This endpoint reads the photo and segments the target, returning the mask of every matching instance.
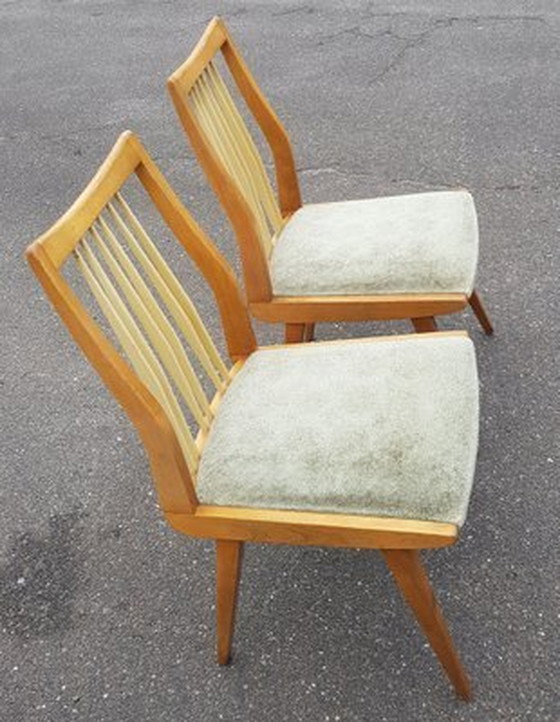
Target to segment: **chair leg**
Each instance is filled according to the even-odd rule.
[[[243,542],[227,540],[216,540],[216,604],[217,626],[217,655],[219,665],[226,665],[230,659],[239,581],[243,547]]]
[[[480,297],[476,290],[474,290],[469,298],[469,303],[475,315],[484,331],[487,335],[493,335],[494,329]]]
[[[415,331],[418,333],[431,332],[437,331],[437,326],[435,318],[432,316],[425,317],[413,318],[411,320]]]
[[[445,670],[459,697],[465,700],[470,699],[470,686],[468,678],[454,647],[442,613],[439,607],[420,559],[418,550],[381,550],[386,562],[403,596],[409,604],[426,635],[434,651]]]
[[[304,337],[306,332],[306,324],[302,323],[287,323],[285,326],[285,343],[289,344],[292,343],[300,343],[304,341]]]

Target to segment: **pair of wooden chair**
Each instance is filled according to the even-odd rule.
[[[62,218],[28,248],[27,258],[71,334],[129,416],[146,446],[162,510],[174,530],[216,541],[218,662],[225,664],[230,656],[236,599],[244,542],[258,542],[380,549],[400,589],[410,605],[459,696],[469,697],[469,684],[419,558],[419,550],[453,545],[464,522],[474,474],[478,429],[478,387],[473,345],[464,331],[258,347],[244,297],[227,262],[178,199],[137,138],[130,131],[123,134],[87,188]],[[199,154],[212,167],[211,179],[234,222],[242,252],[249,307],[257,317],[287,323],[289,341],[309,337],[315,321],[409,317],[426,331],[433,315],[474,301],[468,289],[437,299],[433,296],[368,296],[280,295],[261,293],[271,270],[289,286],[291,265],[267,256],[265,228],[278,228],[269,238],[272,253],[302,211],[288,141],[277,142],[279,125],[254,84],[221,23],[214,20],[194,55],[170,86],[179,88],[185,77],[195,107],[183,115]],[[217,301],[231,364],[224,362],[184,287],[125,196],[131,176],[136,176],[154,207],[205,278]],[[282,210],[276,213],[275,197],[237,116],[206,129],[217,146],[236,133],[235,163],[202,141],[197,127],[231,106],[210,60],[221,48],[239,87],[273,142]],[[72,256],[80,279],[73,288],[66,269]],[[94,302],[105,321],[96,322],[87,307]],[[471,208],[463,193],[457,204]]]

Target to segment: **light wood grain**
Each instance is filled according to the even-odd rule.
[[[409,319],[415,316],[431,316],[440,313],[452,313],[462,310],[469,302],[464,294],[437,294],[439,295],[411,297],[402,295],[388,296],[338,296],[272,297],[272,301],[265,303],[250,303],[251,313],[260,320],[273,323],[353,322],[394,319]]]
[[[384,549],[383,555],[404,598],[408,602],[439,660],[447,673],[458,695],[465,700],[470,699],[470,684],[454,646],[442,614],[430,585],[429,580],[422,566],[418,552],[413,550],[390,550]]]
[[[304,341],[306,325],[302,323],[293,323],[289,324],[286,324],[285,329],[285,344],[300,343]]]
[[[226,665],[230,659],[238,592],[243,550],[243,543],[239,541],[225,540],[218,539],[216,543],[216,610],[217,632],[217,657],[219,665]]]
[[[79,346],[128,415],[140,435],[148,454],[162,510],[173,513],[191,513],[196,508],[197,500],[189,470],[176,435],[168,417],[159,403],[110,342],[54,265],[40,242],[36,242],[27,251],[27,258],[53,305]],[[62,243],[68,238],[63,234]]]
[[[437,331],[437,325],[434,316],[424,316],[426,317],[411,318],[414,329],[417,333],[421,333],[432,332]]]
[[[316,324],[314,323],[309,323],[305,325],[305,329],[304,340],[305,342],[309,342],[314,341],[315,337],[315,332]]]
[[[249,300],[255,302],[267,302],[273,297],[267,256],[262,248],[259,223],[242,191],[221,160],[218,149],[214,147],[195,115],[181,86],[174,74],[168,81],[168,88],[181,122],[190,140],[194,150],[235,230],[240,252],[246,290]]]
[[[86,189],[69,209],[40,239],[44,251],[55,268],[59,268],[105,206],[135,169],[140,161],[130,140],[130,135],[124,132]]]
[[[479,293],[475,289],[469,298],[469,303],[481,326],[487,335],[491,335],[494,333],[494,329],[483,303]]]
[[[221,48],[227,39],[223,24],[218,17],[214,17],[208,25],[198,43],[191,54],[183,64],[170,76],[169,80],[184,93],[188,93],[198,78],[200,74]]]
[[[221,538],[266,543],[365,548],[436,548],[451,545],[457,540],[458,531],[456,525],[437,522],[327,513],[290,511],[252,508],[223,507],[199,505],[194,515],[167,514],[167,518],[173,527],[179,531],[204,538]]]
[[[229,353],[231,360],[244,359],[256,349],[256,340],[247,309],[246,300],[238,285],[233,271],[223,256],[187,210],[138,140],[134,137],[137,152],[141,161],[136,170],[137,175],[170,229],[195,263],[211,288],[217,303]]]

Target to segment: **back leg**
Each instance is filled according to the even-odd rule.
[[[469,303],[480,324],[487,335],[492,335],[494,330],[491,322],[480,297],[476,290],[474,290],[469,298]]]
[[[315,323],[287,323],[285,326],[285,344],[294,343],[299,343],[312,341],[314,339]]]
[[[411,320],[415,331],[418,333],[432,332],[437,331],[437,325],[434,316],[425,316],[427,317],[412,318]]]
[[[306,324],[300,323],[286,323],[285,326],[285,344],[296,343],[300,343],[304,341],[304,337],[306,328]]]

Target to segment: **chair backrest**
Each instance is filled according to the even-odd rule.
[[[239,363],[255,349],[255,339],[241,293],[228,264],[183,207],[136,137],[128,132],[122,135],[88,187],[62,218],[27,249],[27,257],[59,314],[90,361],[128,413],[143,439],[151,461],[162,508],[167,512],[192,513],[198,504],[193,484],[202,445],[212,424],[215,408],[240,363],[227,368],[193,303],[123,195],[122,186],[135,173],[159,213],[211,285],[221,314],[230,357]],[[110,329],[109,335],[102,330],[66,279],[66,262],[72,255],[78,270]],[[213,389],[213,400],[208,397],[198,375],[206,376],[206,385]]]
[[[291,214],[302,205],[293,156],[288,136],[276,115],[262,94],[235,46],[222,20],[214,17],[189,59],[168,78],[168,88],[181,122],[210,181],[233,225],[240,248],[249,301],[269,301],[272,295],[268,263],[275,237]],[[278,195],[273,190],[265,165],[251,133],[217,64],[218,52],[222,55],[238,90],[268,142],[274,158]]]

